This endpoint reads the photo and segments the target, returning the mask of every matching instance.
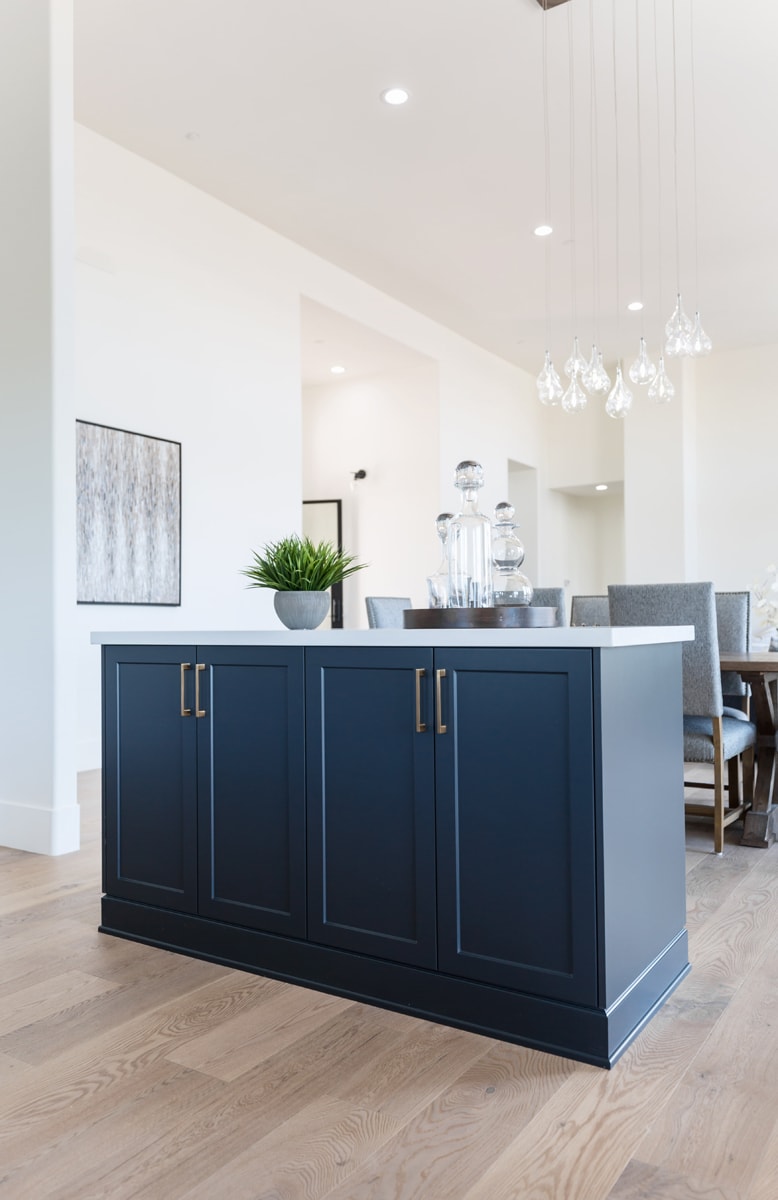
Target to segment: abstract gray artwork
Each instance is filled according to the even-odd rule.
[[[155,605],[180,605],[181,483],[181,443],[84,422],[77,420],[77,603]]]

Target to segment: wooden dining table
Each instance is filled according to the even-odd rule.
[[[776,744],[778,705],[776,690],[778,683],[778,652],[764,651],[752,651],[747,653],[720,653],[721,669],[738,673],[751,690],[751,718],[756,725],[758,737],[756,751],[756,777],[753,805],[745,814],[742,844],[762,848],[769,846],[776,839],[776,787],[778,783],[776,768]]]

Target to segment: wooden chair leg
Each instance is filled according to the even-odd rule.
[[[755,748],[752,746],[742,753],[743,775],[743,802],[745,806],[753,805],[755,776]]]
[[[734,756],[727,761],[728,783],[729,792],[728,799],[728,808],[734,808],[739,807],[741,802],[740,795],[739,760],[738,756]]]
[[[722,854],[724,845],[724,766],[723,743],[723,723],[721,717],[714,717],[712,721],[714,750],[714,804],[713,808],[714,828],[714,853]]]

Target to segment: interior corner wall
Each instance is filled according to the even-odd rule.
[[[305,499],[341,499],[344,549],[369,565],[344,582],[344,627],[367,628],[365,595],[410,596],[414,607],[427,607],[426,576],[437,568],[440,552],[434,523],[438,510],[439,478],[436,470],[439,436],[439,382],[436,364],[303,390],[303,486]],[[366,479],[354,482],[354,472],[365,469]]]

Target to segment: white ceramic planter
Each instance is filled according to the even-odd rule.
[[[330,591],[276,592],[274,594],[274,607],[277,615],[287,629],[301,629],[312,630],[317,628],[325,618],[330,606]]]

